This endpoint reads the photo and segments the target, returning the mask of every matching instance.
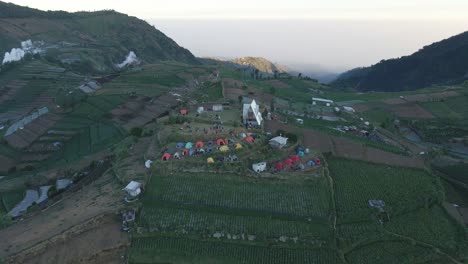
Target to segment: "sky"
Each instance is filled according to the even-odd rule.
[[[55,0],[9,0],[16,4],[47,10],[88,11],[111,9],[144,19],[165,33],[197,56],[218,57],[262,56],[276,62],[303,67],[317,67],[332,71],[341,71],[359,66],[366,66],[376,63],[380,60],[408,55],[429,44],[468,30],[468,0],[290,0],[286,1],[266,0],[238,0],[234,1],[216,0],[134,0],[130,1],[90,0],[71,1]]]

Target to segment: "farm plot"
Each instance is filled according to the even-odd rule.
[[[402,104],[392,105],[388,106],[388,109],[393,112],[398,116],[404,118],[418,118],[425,119],[434,118],[434,116],[429,112],[425,109],[415,103],[408,103],[406,104]]]
[[[293,248],[275,247],[255,246],[247,244],[239,244],[216,241],[201,241],[182,238],[162,236],[156,236],[152,237],[138,237],[134,239],[129,254],[129,262],[132,263],[204,263],[253,263],[257,264],[266,263],[270,264],[277,263],[321,263],[325,264],[330,263],[342,263],[334,250],[324,248],[319,250],[313,250],[306,248]]]
[[[204,208],[209,207],[229,211],[244,211],[261,215],[275,215],[305,219],[314,218],[324,219],[329,216],[330,197],[326,179],[307,180],[300,182],[291,182],[271,180],[267,181],[247,179],[236,176],[225,175],[221,176],[212,174],[198,175],[179,174],[175,176],[154,176],[145,200],[163,203],[173,203],[186,206],[192,206]]]
[[[28,147],[30,145],[46,132],[49,128],[53,127],[55,124],[61,117],[51,113],[41,116],[25,126],[24,128],[17,131],[11,135],[6,137],[5,138],[9,145],[15,148],[19,148],[20,149]]]
[[[346,255],[346,258],[349,263],[370,264],[385,264],[418,263],[430,263],[430,261],[436,261],[433,263],[452,263],[447,258],[439,254],[430,248],[417,245],[413,245],[407,241],[401,240],[391,240],[389,241],[380,241],[360,247]]]
[[[182,233],[191,235],[195,234],[201,238],[218,233],[225,234],[224,239],[232,239],[233,236],[248,238],[252,241],[257,241],[268,242],[281,237],[296,238],[296,243],[306,244],[314,247],[331,246],[333,236],[330,227],[326,223],[313,223],[305,221],[293,221],[287,220],[245,215],[233,215],[186,209],[168,208],[162,207],[158,208],[150,207],[144,208],[140,222],[151,231]],[[230,238],[227,237],[228,233]]]
[[[328,162],[331,175],[335,179],[336,197],[336,204],[338,219],[339,223],[349,223],[369,220],[374,212],[368,205],[368,200],[375,199],[384,200],[386,204],[386,209],[393,216],[407,213],[417,209],[430,206],[443,200],[443,191],[437,178],[429,175],[423,170],[400,168],[336,158],[331,158]]]
[[[441,206],[437,205],[428,209],[424,208],[417,210],[405,215],[392,218],[390,222],[384,226],[387,231],[400,235],[403,235],[419,242],[426,243],[438,248],[444,252],[449,254],[455,256],[463,252],[467,242],[464,228],[455,221],[456,220],[451,219]]]
[[[468,118],[468,96],[459,96],[454,98],[450,98],[443,101],[431,102],[426,102],[421,104],[423,107],[439,118],[446,119],[446,118],[453,119],[459,119]]]

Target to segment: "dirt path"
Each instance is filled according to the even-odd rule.
[[[106,174],[93,183],[74,193],[72,193],[63,200],[44,211],[32,217],[19,222],[3,230],[0,230],[0,237],[10,239],[0,239],[0,258],[5,258],[12,255],[15,255],[44,241],[57,236],[74,227],[83,223],[94,217],[105,214],[115,214],[122,205],[121,199],[122,197],[121,188],[116,182],[112,175]],[[108,235],[112,235],[110,231]],[[97,235],[94,239],[98,239]]]

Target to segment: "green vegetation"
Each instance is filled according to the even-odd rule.
[[[341,75],[332,85],[339,88],[351,88],[363,91],[396,91],[413,90],[439,84],[454,83],[458,83],[465,78],[468,56],[464,51],[467,47],[468,32],[460,34],[425,47],[410,56],[406,56],[396,59],[384,60],[370,67],[354,69]]]
[[[336,186],[337,215],[340,223],[357,222],[367,220],[372,211],[369,207],[367,200],[376,199],[385,201],[387,210],[393,215],[398,215],[407,213],[415,210],[419,208],[428,208],[434,204],[440,203],[443,199],[443,192],[440,183],[436,177],[428,174],[422,170],[392,167],[345,159],[332,158],[328,161],[331,175],[334,177]]]
[[[292,183],[243,179],[238,176],[222,175],[200,175],[180,174],[176,176],[153,176],[153,182],[145,198],[148,202],[175,203],[181,205],[205,208],[231,209],[235,211],[239,210],[261,215],[268,214],[298,218],[314,217],[327,219],[329,207],[329,195],[327,189],[327,182],[323,180],[307,181],[296,183]],[[289,192],[292,188],[296,192]]]
[[[133,245],[130,251],[130,263],[154,263],[155,261],[163,263],[176,263],[180,262],[203,263],[317,263],[332,264],[341,263],[336,253],[332,250],[323,249],[317,250],[312,250],[308,248],[289,248],[277,247],[257,246],[246,243],[232,243],[216,241],[201,241],[175,237],[158,236],[148,237],[135,238]]]

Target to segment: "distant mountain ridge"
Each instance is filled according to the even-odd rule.
[[[275,71],[279,73],[288,73],[292,71],[292,70],[285,66],[280,64],[274,63],[264,58],[260,57],[240,57],[242,58],[237,58],[229,61],[236,64],[246,66],[251,66],[257,69],[262,72],[270,74],[273,74]]]
[[[339,76],[331,85],[337,88],[351,88],[362,91],[396,91],[413,90],[427,87],[433,85],[438,85],[459,83],[468,79],[468,31],[425,47],[411,55],[395,59],[385,60],[369,67],[359,68],[346,72]]]
[[[81,53],[72,55],[66,52],[66,49],[54,49],[51,56],[60,61],[72,61],[85,64],[99,71],[109,70],[114,65],[122,62],[130,51],[134,51],[138,58],[149,63],[168,60],[192,64],[200,64],[194,55],[188,50],[179,46],[178,44],[163,33],[143,20],[110,10],[91,12],[82,12],[70,13],[62,11],[44,11],[16,5],[0,1],[0,56],[14,48],[18,47],[22,41],[30,39],[34,41],[43,41],[51,45],[63,42],[72,43],[82,48]]]

